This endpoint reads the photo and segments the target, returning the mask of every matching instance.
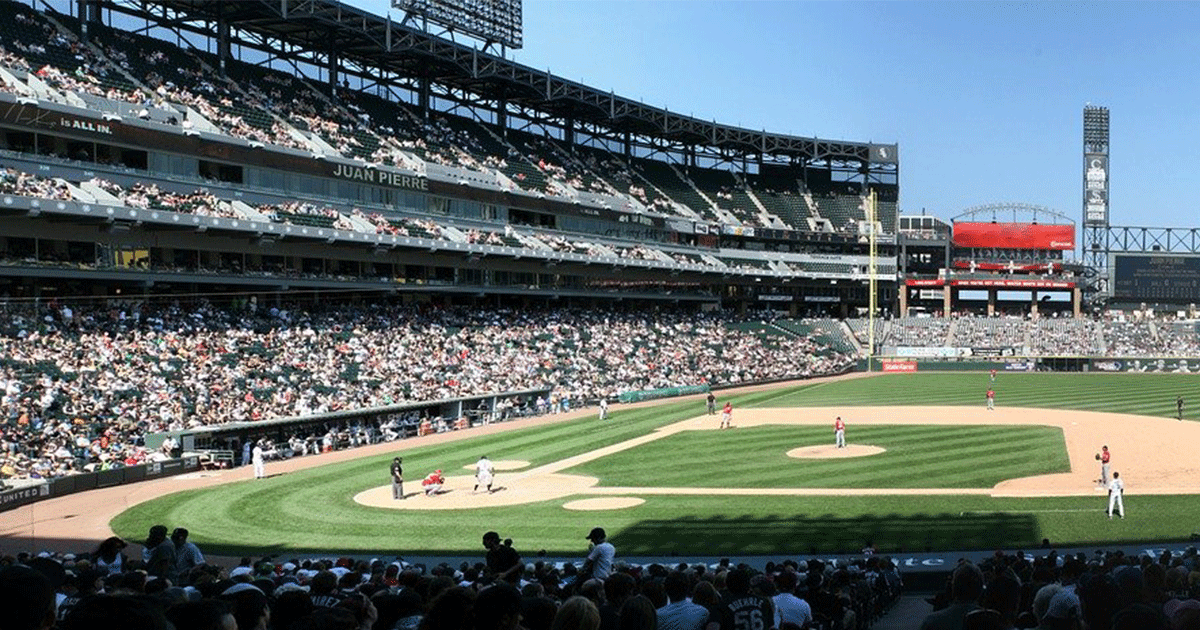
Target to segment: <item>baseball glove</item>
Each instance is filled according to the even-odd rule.
[[[1098,452],[1095,456],[1096,461],[1101,459],[1101,456]]]

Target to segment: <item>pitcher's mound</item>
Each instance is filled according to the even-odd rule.
[[[630,508],[643,504],[646,500],[636,497],[604,497],[600,498],[594,498],[577,500],[568,502],[563,505],[564,509],[574,510],[591,511]]]
[[[529,466],[530,462],[522,460],[497,460],[499,461],[492,461],[494,470],[499,471],[504,471],[519,470]],[[465,466],[462,468],[473,471],[476,470],[476,464],[472,463]]]
[[[803,447],[793,449],[787,452],[788,457],[814,459],[860,457],[880,454],[886,450],[878,446],[850,444],[842,448],[838,448],[834,445],[827,445]]]

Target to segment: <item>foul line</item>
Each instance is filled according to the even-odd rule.
[[[1052,513],[1091,512],[1105,512],[1104,507],[1098,508],[1060,509],[1011,510],[966,511],[960,512],[960,516],[973,515],[1004,514]]]

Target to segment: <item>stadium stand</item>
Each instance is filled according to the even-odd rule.
[[[729,384],[842,372],[854,359],[806,336],[742,334],[730,315],[650,314],[570,310],[522,311],[476,309],[439,311],[398,306],[333,306],[308,310],[279,306],[259,310],[255,304],[223,308],[201,303],[192,308],[139,302],[97,307],[54,301],[37,313],[10,313],[0,334],[0,378],[5,390],[0,413],[25,429],[10,430],[7,437],[19,445],[2,456],[16,477],[50,477],[148,455],[135,445],[147,433],[233,422],[261,420],[521,389],[535,383],[556,389],[579,404],[627,391],[709,383]],[[97,450],[100,438],[123,426],[122,437]],[[129,418],[144,419],[131,433]],[[542,362],[542,356],[558,357],[552,366]],[[581,340],[608,340],[581,346]]]
[[[948,340],[954,320],[939,318],[900,318],[893,321],[883,345],[891,346],[942,347],[950,345]]]

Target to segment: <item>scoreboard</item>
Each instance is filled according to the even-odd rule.
[[[1178,302],[1200,302],[1200,256],[1178,255],[1116,254],[1113,267],[1113,297],[1120,299],[1149,300],[1160,300]]]

